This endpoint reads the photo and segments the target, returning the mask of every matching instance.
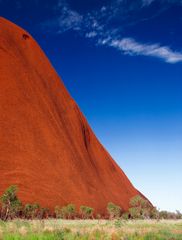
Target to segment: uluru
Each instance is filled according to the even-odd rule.
[[[140,193],[132,184],[127,177],[98,140],[78,106],[66,89],[62,81],[41,49],[31,35],[24,30],[13,23],[3,18],[0,18],[0,195],[9,185],[17,185],[19,189],[19,196],[22,202],[36,202],[43,206],[52,209],[57,205],[64,205],[70,203],[74,203],[78,208],[81,204],[93,207],[96,212],[104,213],[108,202],[112,202],[121,206],[124,210],[128,210],[130,198]]]

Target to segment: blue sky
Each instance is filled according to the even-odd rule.
[[[182,0],[89,0],[85,1],[81,0],[0,0],[0,15],[14,22],[29,31],[39,43],[51,61],[73,97],[77,102],[98,137],[130,179],[135,186],[142,192],[159,208],[174,211],[178,209],[182,211],[182,190],[181,186],[182,180],[182,68],[182,36],[181,32],[182,22]]]

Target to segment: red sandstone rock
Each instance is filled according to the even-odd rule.
[[[0,195],[9,186],[15,183],[19,188],[19,197],[24,202],[37,202],[44,206],[52,209],[57,205],[62,205],[70,203],[74,203],[78,206],[84,204],[92,207],[98,212],[103,213],[109,200],[127,210],[130,198],[138,193],[126,176],[99,142],[87,122],[74,100],[71,98],[62,81],[41,49],[29,33],[10,22],[0,17]]]

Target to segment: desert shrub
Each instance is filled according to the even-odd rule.
[[[168,217],[168,212],[166,211],[160,211],[159,214],[159,218],[162,219],[167,219]]]
[[[38,211],[38,218],[41,219],[48,218],[50,213],[50,212],[49,208],[46,208],[40,207]]]
[[[62,218],[62,210],[60,206],[56,206],[54,210],[56,218]]]
[[[131,217],[130,216],[129,212],[124,212],[121,217],[123,220],[127,220]]]
[[[3,194],[0,198],[1,204],[2,205],[1,216],[2,220],[6,220],[16,218],[14,217],[19,217],[22,209],[22,204],[20,200],[18,199],[17,195],[18,187],[13,185],[8,188],[7,188]]]
[[[175,212],[161,211],[159,213],[159,218],[162,219],[181,219],[182,217],[181,213],[178,211],[177,210],[175,214]]]
[[[68,215],[66,206],[63,206],[61,209],[61,218],[65,219],[68,218]]]
[[[147,200],[143,198],[139,195],[137,195],[132,198],[131,198],[130,202],[130,206],[129,211],[131,218],[135,219],[137,218],[144,219],[149,218],[151,217],[151,213],[153,209],[153,207],[148,200]]]
[[[56,206],[55,208],[55,212],[56,218],[69,219],[74,218],[76,214],[76,208],[74,204],[68,204],[67,206],[63,206],[62,209],[60,206]]]
[[[86,206],[80,206],[80,213],[83,219],[87,219],[93,217],[93,215],[94,209],[90,207]]]
[[[70,219],[74,217],[76,212],[76,208],[74,204],[68,204],[66,207],[66,208],[68,219]]]
[[[38,204],[37,203],[31,204],[29,204],[29,203],[25,205],[23,210],[23,214],[24,218],[31,219],[41,219],[48,218],[50,215],[50,210],[48,208],[44,208],[42,207]]]
[[[119,218],[121,215],[122,211],[121,207],[116,205],[111,202],[109,202],[107,206],[107,210],[109,214],[110,219],[117,218]]]
[[[178,210],[176,210],[176,219],[182,219],[182,213]]]
[[[30,203],[26,204],[25,205],[23,210],[23,214],[25,218],[29,219],[33,219],[37,217],[38,215],[39,210],[40,208],[39,204],[36,203],[32,204],[28,204]]]
[[[131,217],[131,218],[135,219],[142,218],[141,212],[140,208],[136,207],[131,207],[133,208],[129,208],[129,213]]]
[[[150,205],[148,201],[143,198],[139,195],[134,196],[132,199],[131,197],[130,204],[131,207],[136,207],[145,208],[149,206]]]
[[[150,214],[150,218],[153,219],[159,219],[159,211],[155,208],[157,207],[152,207],[154,208],[151,208]]]

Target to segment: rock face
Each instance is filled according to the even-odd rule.
[[[62,205],[70,203],[74,203],[78,207],[81,205],[87,205],[93,207],[98,213],[104,213],[106,206],[109,201],[119,205],[126,210],[129,205],[129,199],[139,193],[134,187],[123,172],[100,143],[89,126],[85,118],[74,101],[69,94],[61,80],[45,55],[38,45],[29,33],[7,20],[0,18],[0,195],[9,186],[14,184],[19,187],[19,197],[24,202],[37,202],[44,206],[52,209],[57,205]]]

